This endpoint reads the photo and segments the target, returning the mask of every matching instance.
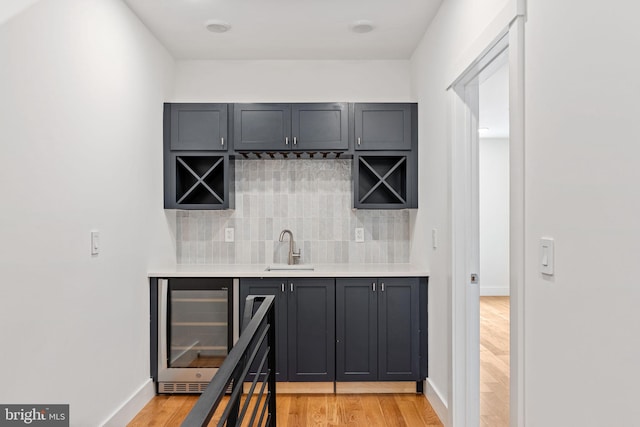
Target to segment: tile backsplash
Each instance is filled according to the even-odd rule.
[[[301,249],[300,263],[409,263],[409,210],[352,210],[351,160],[299,160],[235,160],[235,209],[223,211],[178,211],[176,217],[177,263],[182,264],[257,264],[286,263],[289,244],[287,236],[284,242],[279,242],[278,237],[283,229],[292,230],[296,250]],[[353,238],[357,227],[364,227],[365,241],[356,243]],[[225,242],[225,228],[234,228],[235,242]]]

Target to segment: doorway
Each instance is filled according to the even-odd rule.
[[[508,48],[479,73],[478,158],[479,242],[479,279],[480,295],[479,308],[480,346],[479,350],[480,414],[480,427],[509,427],[509,222],[509,79]]]
[[[507,426],[523,426],[523,350],[524,342],[523,313],[524,195],[524,132],[523,95],[524,91],[523,18],[518,16],[450,86],[451,112],[451,200],[452,248],[451,261],[452,341],[451,345],[452,365],[449,425],[475,427],[481,425],[480,409],[480,284],[483,280],[480,265],[479,156],[479,112],[481,75],[499,67],[501,55],[505,57],[509,71],[509,168],[508,172],[509,192],[508,210],[509,320],[509,420]]]

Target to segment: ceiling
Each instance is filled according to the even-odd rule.
[[[176,59],[348,59],[409,59],[441,4],[442,0],[123,0]],[[214,33],[207,30],[204,24],[209,20],[220,20],[230,24],[231,28],[227,33]],[[351,25],[358,20],[372,21],[375,29],[368,33],[358,33],[351,31]]]

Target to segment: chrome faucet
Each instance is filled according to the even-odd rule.
[[[294,247],[294,242],[293,235],[291,231],[287,229],[285,229],[280,233],[279,240],[281,242],[283,242],[284,237],[288,232],[289,236],[289,244],[288,261],[288,265],[293,265],[294,263],[294,258],[300,258],[301,254],[300,253],[300,249],[296,252],[295,253],[293,249]]]

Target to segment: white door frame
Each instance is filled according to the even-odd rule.
[[[523,322],[524,314],[524,85],[524,16],[517,15],[509,24],[463,73],[456,79],[449,89],[451,112],[450,152],[451,156],[451,238],[452,244],[451,263],[451,332],[451,378],[449,402],[449,426],[460,427],[475,427],[479,425],[479,284],[471,284],[471,273],[478,273],[479,266],[478,235],[478,137],[477,130],[478,108],[478,74],[508,47],[509,63],[509,106],[510,138],[509,145],[510,179],[510,299],[511,303],[510,326],[510,426],[515,427],[524,427],[524,326]]]

